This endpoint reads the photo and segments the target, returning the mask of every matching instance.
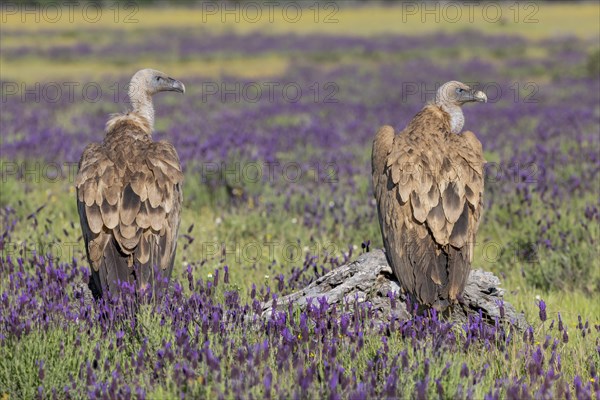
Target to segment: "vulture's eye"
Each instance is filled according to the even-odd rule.
[[[461,93],[464,92],[464,89],[460,88],[457,88],[456,91],[457,93]]]
[[[161,77],[157,76],[156,78],[155,76],[155,79],[157,82],[161,80]]]

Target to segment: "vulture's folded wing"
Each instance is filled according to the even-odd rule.
[[[123,255],[133,254],[136,261],[140,264],[146,264],[151,259],[163,269],[172,266],[172,257],[175,251],[182,199],[181,185],[183,178],[178,156],[173,146],[165,142],[149,142],[145,147],[134,152],[136,157],[127,157],[127,151],[111,152],[120,159],[115,162],[108,157],[106,148],[95,143],[87,147],[80,162],[80,169],[76,181],[78,207],[88,254],[94,268],[98,269],[98,264],[110,237],[114,237]]]
[[[77,196],[78,211],[87,254],[93,268],[98,269],[106,245],[110,237],[105,225],[101,209],[104,203],[104,194],[109,188],[104,179],[107,169],[114,170],[114,164],[107,156],[105,150],[100,144],[92,143],[85,148],[79,163],[79,171],[76,177],[75,184]]]
[[[451,145],[454,152],[457,156],[453,161],[458,175],[457,184],[462,194],[464,191],[464,198],[460,197],[460,205],[463,215],[453,224],[450,231],[449,244],[455,247],[462,247],[466,245],[468,249],[469,261],[472,261],[475,236],[483,210],[484,172],[485,161],[481,143],[472,132],[467,131],[459,135],[451,135]]]
[[[174,147],[168,142],[161,141],[150,143],[144,158],[144,163],[137,168],[132,180],[131,189],[128,193],[128,207],[124,212],[124,225],[132,219],[132,225],[139,229],[149,232],[141,236],[141,243],[135,250],[136,259],[143,264],[156,257],[154,247],[157,246],[160,250],[157,261],[162,269],[172,267],[173,257],[175,253],[180,217],[182,198],[181,186],[183,179],[179,158]]]

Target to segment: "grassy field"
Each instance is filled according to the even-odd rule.
[[[213,34],[234,32],[242,35],[257,32],[273,35],[290,34],[315,34],[361,36],[367,37],[396,34],[416,36],[433,32],[445,32],[480,31],[496,35],[518,35],[537,40],[563,36],[571,36],[595,41],[600,34],[600,7],[593,2],[580,4],[510,3],[490,6],[476,5],[455,10],[437,3],[428,8],[424,5],[347,7],[335,2],[322,2],[317,8],[305,9],[297,14],[294,7],[287,11],[270,9],[268,3],[260,3],[255,17],[251,9],[241,5],[214,10],[207,5],[194,8],[129,8],[123,5],[99,11],[94,8],[87,10],[61,10],[60,17],[49,7],[40,6],[38,15],[24,14],[18,6],[14,10],[7,7],[2,15],[2,28],[6,33],[23,32],[27,34],[3,35],[2,49],[19,48],[23,46],[32,46],[39,50],[52,46],[71,45],[81,43],[107,44],[116,40],[111,36],[98,33],[107,30],[126,34],[130,42],[143,44],[148,32],[173,27],[172,21],[177,21],[177,28],[191,32],[209,32]],[[78,79],[97,79],[101,77],[121,75],[124,67],[142,68],[149,62],[157,62],[151,57],[129,57],[113,62],[97,58],[91,57],[65,60],[51,59],[41,63],[2,57],[2,74],[5,78],[26,82]],[[223,74],[254,78],[281,74],[292,60],[274,55],[264,57],[227,55],[227,61],[220,59],[207,59],[200,54],[192,60],[171,59],[167,57],[159,62],[173,74],[186,75],[219,76]],[[53,34],[53,41],[42,40],[49,31]]]
[[[233,31],[244,33],[267,30],[270,34],[295,33],[301,34],[318,33],[340,35],[411,34],[415,35],[436,31],[454,32],[466,29],[485,31],[492,34],[517,34],[535,38],[544,38],[561,35],[594,38],[600,33],[597,22],[600,15],[600,10],[594,2],[581,3],[576,6],[566,3],[532,3],[477,5],[462,7],[459,11],[455,6],[436,4],[427,6],[418,4],[394,5],[390,6],[374,5],[360,7],[344,6],[344,3],[322,2],[316,7],[307,7],[299,12],[295,3],[288,9],[274,8],[267,3],[256,3],[258,7],[236,5],[229,7],[213,8],[211,4],[200,5],[194,8],[143,8],[121,5],[99,11],[95,8],[74,10],[69,13],[56,13],[52,6],[39,6],[39,15],[23,13],[24,9],[4,7],[2,20],[7,30],[20,30],[29,32],[53,30],[74,31],[117,28],[130,31],[137,30],[141,26],[150,29],[173,26],[175,19],[179,27],[186,29],[197,28],[220,32]]]
[[[209,398],[514,398],[599,398],[600,333],[599,180],[599,4],[580,5],[519,3],[518,11],[503,4],[499,21],[475,8],[473,23],[466,16],[453,24],[439,9],[434,15],[398,6],[336,7],[321,2],[318,17],[308,8],[298,22],[290,23],[279,12],[250,24],[238,10],[239,23],[201,8],[120,10],[105,9],[99,22],[86,22],[77,11],[74,19],[34,24],[18,12],[2,9],[1,72],[3,110],[0,119],[2,154],[0,304],[0,398],[58,397],[163,398],[190,396]],[[432,86],[450,79],[479,83],[494,101],[465,109],[466,127],[481,139],[488,159],[485,215],[479,231],[474,265],[501,276],[507,300],[525,314],[532,328],[523,334],[502,326],[488,332],[479,320],[463,327],[420,316],[406,323],[371,326],[366,312],[325,314],[317,307],[305,313],[284,310],[266,323],[252,315],[258,300],[288,294],[362,252],[362,243],[382,247],[370,182],[370,142],[379,125],[386,123],[401,129],[431,96]],[[78,158],[87,142],[100,141],[108,114],[125,110],[123,89],[132,73],[143,67],[155,67],[186,83],[186,96],[160,95],[156,100],[156,138],[174,142],[185,169],[183,214],[175,270],[176,291],[159,304],[144,306],[134,318],[125,304],[103,319],[103,306],[88,308],[80,299],[89,273],[83,250],[72,182]],[[293,83],[304,94],[296,101],[279,89]],[[100,97],[82,91],[90,83],[103,91]],[[278,84],[272,99],[265,95],[267,82]],[[258,102],[244,87],[263,88]],[[124,23],[126,11],[135,11],[136,23]],[[74,98],[66,95],[67,83],[75,84]],[[242,95],[223,97],[224,86]]]

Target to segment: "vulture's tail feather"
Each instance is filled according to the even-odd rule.
[[[104,252],[98,271],[93,270],[91,278],[89,283],[89,287],[96,298],[104,297],[107,298],[109,293],[113,296],[118,295],[121,291],[120,285],[126,282],[130,284],[135,284],[135,277],[133,268],[130,268],[128,262],[128,256],[122,253],[114,237],[106,246]]]
[[[469,258],[461,249],[457,249],[449,245],[448,265],[449,275],[448,296],[451,301],[456,301],[463,291],[469,275],[470,269],[470,265]]]
[[[164,250],[156,240],[149,240],[150,256],[149,260],[145,263],[140,265],[136,265],[136,281],[137,288],[141,295],[147,298],[149,294],[152,298],[158,298],[167,287],[173,267],[176,252],[174,248],[167,268],[163,269],[160,268],[161,260]]]

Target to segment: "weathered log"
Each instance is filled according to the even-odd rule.
[[[277,300],[278,307],[292,303],[301,309],[306,307],[310,299],[316,300],[325,296],[329,305],[336,305],[338,309],[347,304],[370,302],[378,321],[384,322],[393,317],[400,320],[405,320],[412,317],[406,305],[406,298],[386,259],[384,252],[378,249],[361,255],[354,261],[333,270],[299,291],[283,297]],[[458,323],[465,323],[468,319],[468,315],[482,315],[483,319],[492,325],[497,317],[500,323],[509,323],[520,331],[525,330],[529,325],[522,313],[517,312],[511,304],[503,300],[504,289],[500,288],[500,280],[490,272],[476,269],[471,271],[468,281],[459,304],[453,306],[449,313],[450,319]],[[263,317],[268,318],[272,312],[272,300],[263,304]],[[399,298],[393,310],[389,296],[390,292]]]

